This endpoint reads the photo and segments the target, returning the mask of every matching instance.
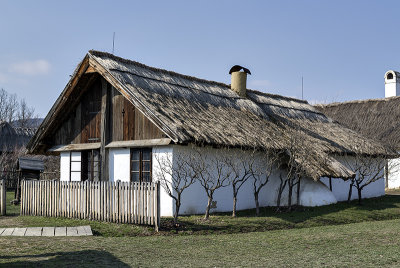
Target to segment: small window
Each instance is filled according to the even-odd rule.
[[[72,152],[71,150],[70,155],[70,181],[80,181],[81,179],[81,163],[82,161],[80,152]]]
[[[387,76],[387,78],[388,80],[393,79],[393,73],[389,73]]]
[[[82,154],[82,181],[88,180],[93,181],[99,181],[101,176],[101,159],[100,152],[97,150],[91,150],[89,151],[83,151]]]
[[[134,182],[151,182],[152,180],[152,149],[150,148],[139,148],[141,149],[133,148],[135,149],[131,149],[131,181]]]

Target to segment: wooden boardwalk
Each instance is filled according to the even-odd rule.
[[[16,228],[0,228],[0,236],[43,236],[47,237],[62,236],[92,236],[93,234],[90,226],[79,226],[77,227],[38,227]]]

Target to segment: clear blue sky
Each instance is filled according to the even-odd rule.
[[[230,83],[229,68],[235,64],[243,65],[252,71],[247,87],[267,92],[301,98],[301,77],[304,76],[305,99],[314,102],[327,102],[384,97],[384,73],[390,69],[400,70],[400,63],[398,23],[400,19],[400,1],[228,1],[0,1],[0,87],[25,99],[41,116],[45,116],[69,80],[69,76],[88,50],[93,49],[112,52],[112,34],[116,31],[115,48],[116,55],[138,61],[148,65],[221,82]]]

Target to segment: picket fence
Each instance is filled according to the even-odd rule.
[[[6,184],[5,180],[0,180],[0,215],[6,215]]]
[[[104,221],[119,223],[130,223],[148,225],[154,225],[157,232],[160,225],[160,186],[159,182],[155,183],[123,182],[94,182],[90,181],[78,182],[42,181],[33,180],[31,181],[23,180],[21,184],[21,215],[26,215],[56,217],[63,217]]]

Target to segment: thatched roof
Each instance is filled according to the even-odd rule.
[[[0,124],[0,152],[12,152],[17,149],[26,145],[34,134],[37,129],[31,128],[23,128],[10,126],[12,125],[7,122],[3,121]]]
[[[371,155],[387,155],[388,151],[384,146],[334,122],[305,101],[249,90],[245,99],[241,97],[231,90],[229,85],[188,76],[147,66],[140,63],[120,58],[104,52],[90,51],[74,73],[72,80],[77,75],[82,66],[87,63],[126,97],[169,137],[177,144],[193,143],[210,145],[249,148],[258,148],[268,150],[287,150],[292,140],[291,134],[294,129],[303,136],[301,146],[306,145],[309,157],[301,163],[309,176],[315,179],[324,176],[340,177],[347,178],[355,175],[331,157],[332,154],[344,154],[361,153]],[[46,131],[56,119],[57,114],[70,89],[71,81],[57,101],[28,147],[34,152],[39,145],[42,138],[46,136]]]
[[[392,146],[397,149],[400,149],[400,97],[388,97],[390,98],[378,99],[373,99],[356,101],[352,101],[340,103],[334,103],[326,105],[316,105],[317,109],[349,128],[361,133],[365,136],[379,141],[389,146]]]

